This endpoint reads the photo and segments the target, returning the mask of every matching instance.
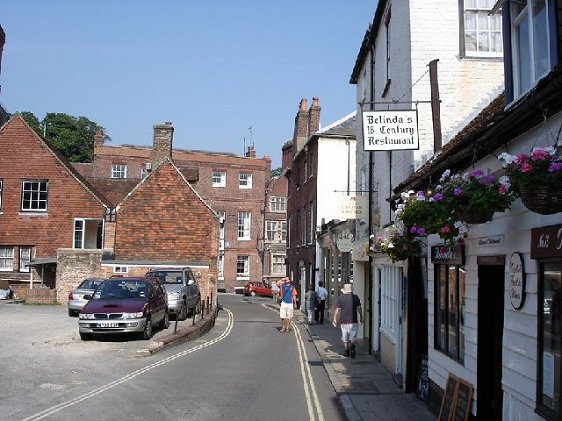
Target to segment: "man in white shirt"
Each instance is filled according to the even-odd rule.
[[[325,302],[328,296],[328,292],[323,286],[323,282],[319,280],[318,287],[316,290],[316,294],[318,299],[318,302],[315,311],[315,321],[321,324],[324,323]]]

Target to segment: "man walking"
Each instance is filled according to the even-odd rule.
[[[280,285],[281,302],[280,307],[280,316],[282,323],[281,330],[279,331],[288,333],[290,330],[290,326],[291,320],[293,316],[293,310],[296,306],[296,290],[292,284],[289,277],[285,277],[279,282],[283,282]]]
[[[277,283],[278,282],[273,282],[272,285],[272,294],[273,302],[274,304],[278,304],[279,292],[279,287]]]
[[[335,309],[332,323],[334,327],[337,327],[338,319],[339,319],[342,336],[342,340],[344,347],[344,355],[347,357],[355,358],[356,353],[355,344],[357,336],[357,329],[358,315],[361,325],[363,322],[363,318],[361,304],[359,297],[352,293],[352,284],[345,284],[341,290],[342,294],[338,296],[335,305]]]
[[[318,287],[316,290],[316,294],[318,299],[318,303],[315,310],[315,321],[321,323],[319,324],[324,324],[325,303],[328,296],[328,292],[323,286],[323,282],[319,280]]]

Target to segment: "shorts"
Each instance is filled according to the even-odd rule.
[[[293,317],[293,303],[291,303],[281,302],[280,307],[280,318],[285,319],[287,318],[290,319]]]
[[[345,342],[355,342],[357,337],[357,323],[347,323],[343,324],[343,323],[339,326],[341,327],[342,337],[342,341]]]

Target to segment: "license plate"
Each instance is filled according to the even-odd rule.
[[[119,324],[116,322],[106,322],[102,323],[98,323],[97,326],[99,328],[115,328],[119,327]]]

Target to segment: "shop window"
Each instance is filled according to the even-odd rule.
[[[561,372],[560,368],[562,348],[562,290],[561,286],[562,276],[562,262],[540,263],[539,284],[539,296],[538,311],[539,315],[538,346],[539,352],[537,360],[538,364],[538,409],[541,414],[552,420],[560,419],[562,415],[561,400]]]
[[[457,265],[435,264],[435,334],[435,342],[434,347],[454,359],[460,362],[464,362],[464,307],[465,285],[465,273],[464,266]]]

